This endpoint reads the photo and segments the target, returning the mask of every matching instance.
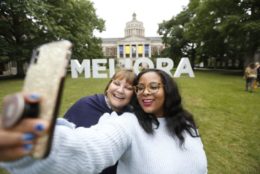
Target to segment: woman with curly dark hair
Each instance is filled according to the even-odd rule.
[[[133,104],[132,104],[135,109],[135,113],[137,117],[140,124],[147,133],[154,133],[153,124],[157,125],[159,128],[159,122],[157,118],[164,117],[169,132],[173,137],[176,136],[179,140],[181,146],[185,139],[183,134],[185,130],[187,132],[193,137],[199,137],[197,130],[196,125],[193,119],[192,114],[185,110],[182,105],[182,101],[176,82],[165,72],[160,70],[154,69],[148,69],[141,72],[135,80],[134,83],[136,95],[133,100]],[[161,100],[162,103],[157,104],[157,98],[159,92],[164,92],[163,100]],[[148,79],[152,81],[146,87],[142,81],[145,76],[148,76]],[[156,114],[152,108],[156,108],[156,107],[161,108],[161,114]],[[145,89],[148,88],[148,90]]]
[[[27,158],[9,163],[0,163],[0,166],[4,167],[11,172],[19,174],[57,174],[62,173],[66,174],[83,173],[95,174],[118,161],[117,174],[207,174],[207,161],[205,152],[194,121],[191,114],[184,109],[181,102],[181,97],[176,84],[170,76],[161,70],[150,69],[140,73],[135,81],[135,96],[133,100],[134,113],[125,113],[120,116],[115,112],[108,114],[104,114],[100,119],[98,124],[89,128],[75,128],[66,124],[56,126],[54,139],[52,147],[52,153],[44,160],[36,160]],[[34,127],[41,123],[45,129],[41,130],[43,132],[48,130],[48,124],[34,120]],[[22,132],[23,125],[18,128],[8,132],[9,138],[15,131]],[[5,153],[4,156],[0,156],[0,161],[7,161],[9,156]],[[31,130],[27,127],[26,133],[32,132],[41,137],[36,130]],[[31,153],[27,148],[27,155]],[[1,138],[1,131],[5,133],[0,129],[0,140]],[[37,143],[32,145],[37,147]],[[14,157],[14,152],[11,157]],[[26,119],[23,123],[25,125]]]

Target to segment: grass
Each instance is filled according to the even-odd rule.
[[[241,76],[237,76],[224,74],[204,72],[195,72],[195,78],[183,77],[176,79],[183,97],[184,106],[193,114],[198,125],[208,160],[208,174],[256,174],[260,173],[260,115],[259,109],[260,103],[260,87],[253,93],[244,92],[245,81]],[[82,96],[103,92],[105,86],[109,79],[85,79],[83,78],[73,79],[67,76],[61,108],[60,116],[62,116],[71,105]],[[22,80],[4,80],[0,82],[0,100],[4,95],[20,90],[22,85]]]

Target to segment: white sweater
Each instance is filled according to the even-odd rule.
[[[184,147],[180,148],[178,140],[171,137],[167,132],[164,118],[159,118],[160,126],[155,131],[154,135],[147,134],[139,124],[136,116],[130,113],[126,113],[122,116],[118,117],[115,111],[112,115],[106,114],[102,117],[98,124],[89,128],[79,128],[75,129],[70,126],[56,126],[54,141],[51,154],[46,160],[34,160],[28,157],[12,163],[2,163],[2,165],[12,173],[19,174],[93,174],[100,173],[105,168],[119,161],[117,170],[117,174],[202,174],[207,173],[207,161],[205,153],[203,149],[203,145],[200,138],[193,138],[186,133]]]

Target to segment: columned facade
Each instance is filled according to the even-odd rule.
[[[145,37],[145,28],[143,27],[143,23],[137,20],[136,18],[136,14],[134,12],[132,20],[126,23],[125,31],[124,29],[125,34],[124,38],[104,38],[102,39],[102,43],[103,53],[105,57],[110,58],[116,58],[119,62],[121,58],[122,59],[129,58],[133,60],[134,61],[138,58],[150,58],[154,56],[160,56],[161,51],[165,48],[160,37]]]

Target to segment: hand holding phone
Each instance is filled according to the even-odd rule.
[[[5,129],[9,129],[18,124],[22,119],[27,118],[40,118],[45,120],[51,122],[50,133],[38,139],[35,147],[34,147],[32,156],[35,158],[43,158],[47,157],[50,151],[52,139],[56,117],[57,117],[61,99],[64,81],[67,69],[67,67],[71,54],[71,50],[72,44],[68,41],[64,40],[62,41],[52,42],[41,46],[32,52],[33,53],[30,64],[26,76],[22,91],[14,95],[7,96],[4,100],[2,118],[2,125]],[[34,102],[28,101],[24,98],[23,94],[34,94],[39,95],[41,99],[40,102]]]

